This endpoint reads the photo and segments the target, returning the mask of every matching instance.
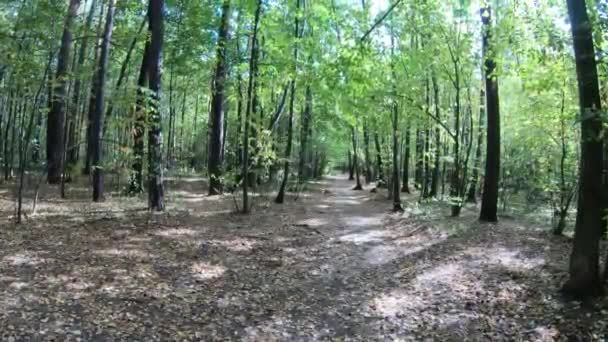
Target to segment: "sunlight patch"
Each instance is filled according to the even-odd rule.
[[[134,249],[128,249],[108,248],[110,249],[99,250],[95,251],[95,254],[108,257],[115,257],[136,258],[134,257],[141,258],[148,258],[147,254],[140,250]]]
[[[198,235],[198,231],[192,229],[182,228],[174,228],[170,229],[165,229],[159,230],[153,233],[154,235],[171,238],[192,237],[193,237]]]
[[[223,247],[231,251],[238,252],[250,251],[258,242],[248,239],[238,237],[231,240],[216,240],[218,239],[208,241],[211,245]]]
[[[409,311],[415,310],[423,307],[427,304],[420,298],[424,298],[418,294],[411,294],[402,289],[397,289],[375,298],[369,303],[369,307],[372,311],[385,317],[396,317],[404,314]]]
[[[346,225],[360,227],[376,225],[380,225],[382,221],[382,215],[378,215],[374,216],[354,216],[346,217],[343,219]]]
[[[388,232],[381,230],[368,230],[370,231],[365,231],[357,233],[348,234],[340,237],[339,240],[345,242],[351,242],[356,244],[374,242],[380,242],[389,236]]]
[[[199,262],[191,265],[191,271],[193,275],[196,279],[203,280],[207,280],[219,277],[223,275],[226,270],[224,266],[214,265],[204,262]]]
[[[25,252],[23,253],[17,253],[17,254],[4,257],[4,261],[14,266],[29,265],[33,266],[41,263],[47,260],[37,256],[32,253]]]

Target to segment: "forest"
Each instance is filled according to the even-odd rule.
[[[608,117],[602,107],[608,106],[608,2],[601,0],[0,0],[0,341],[604,341],[608,339],[608,302],[605,295],[608,263]]]

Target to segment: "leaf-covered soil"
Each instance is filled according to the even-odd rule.
[[[207,341],[232,340],[255,341],[377,340],[482,341],[587,341],[604,339],[607,309],[604,302],[584,303],[563,301],[558,290],[565,279],[570,245],[568,239],[551,237],[546,226],[532,225],[505,217],[496,225],[477,223],[475,208],[467,208],[460,219],[443,216],[448,210],[437,210],[438,204],[416,205],[417,196],[405,197],[407,211],[402,215],[389,214],[385,194],[350,190],[353,184],[338,176],[312,185],[310,191],[283,205],[270,204],[271,197],[259,196],[250,216],[234,214],[234,199],[231,195],[208,197],[201,179],[185,178],[170,184],[167,213],[149,214],[142,199],[110,198],[103,204],[90,204],[84,196],[68,193],[69,200],[59,200],[49,192],[42,195],[37,215],[17,227],[9,221],[13,206],[9,187],[0,188],[0,341],[115,341],[120,340]]]

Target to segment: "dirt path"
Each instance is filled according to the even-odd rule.
[[[87,202],[55,203],[27,225],[0,230],[0,341],[69,340],[98,341],[133,340],[253,341],[382,340],[500,341],[523,340],[594,340],[594,333],[604,331],[603,302],[584,310],[579,303],[563,303],[557,295],[557,286],[563,281],[569,245],[564,239],[550,239],[545,232],[507,220],[492,226],[480,225],[466,210],[463,219],[449,219],[419,208],[413,198],[406,200],[406,213],[397,217],[386,212],[390,205],[380,194],[350,190],[352,183],[339,176],[312,185],[315,190],[281,206],[273,204],[256,207],[250,216],[234,215],[232,197],[207,197],[195,181],[182,180],[184,187],[172,189],[171,209],[165,215],[148,215],[137,201],[111,202],[93,209]],[[57,211],[67,205],[69,213]]]

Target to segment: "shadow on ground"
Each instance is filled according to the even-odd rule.
[[[41,203],[40,214],[18,227],[4,221],[0,236],[0,338],[4,340],[226,340],[231,339],[255,341],[292,340],[326,340],[339,337],[361,341],[398,339],[455,341],[472,340],[504,341],[521,340],[598,340],[603,329],[603,301],[589,306],[561,301],[556,291],[564,279],[569,243],[510,219],[495,225],[479,225],[470,213],[457,220],[419,214],[425,210],[414,205],[415,197],[410,197],[406,214],[398,216],[387,213],[388,203],[379,195],[349,190],[353,186],[342,178],[331,178],[310,187],[312,191],[282,206],[271,204],[259,205],[249,217],[233,213],[234,205],[231,195],[208,197],[202,179],[175,180],[167,214],[149,214],[138,199],[111,197],[105,204],[93,205],[84,198],[61,201],[48,194]],[[10,212],[10,206],[4,203],[3,214]]]

